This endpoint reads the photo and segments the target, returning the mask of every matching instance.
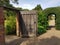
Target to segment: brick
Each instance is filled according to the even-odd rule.
[[[0,45],[5,45],[5,36],[4,32],[5,34],[4,27],[4,17],[3,13],[4,15],[3,11],[3,7],[0,7]]]

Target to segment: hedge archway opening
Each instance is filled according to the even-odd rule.
[[[50,15],[49,13],[47,17],[48,23],[48,29],[55,28],[55,25],[56,21],[55,23],[56,19],[56,14],[54,13],[50,13]]]
[[[47,17],[49,14],[55,14],[55,27],[57,30],[60,30],[60,7],[52,7],[52,8],[47,8],[47,9],[43,10],[46,16],[46,18],[48,19]],[[47,20],[47,21],[49,21]]]

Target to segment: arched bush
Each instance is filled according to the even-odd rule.
[[[60,30],[60,7],[51,7],[53,8],[48,8],[44,10],[44,12],[46,16],[46,17],[48,20],[47,16],[52,13],[54,13],[56,15],[55,19],[56,17],[55,24],[56,22],[55,26],[57,30]]]

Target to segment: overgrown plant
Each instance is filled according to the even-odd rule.
[[[40,35],[46,32],[47,26],[48,26],[47,19],[44,13],[42,12],[44,11],[39,11],[38,14],[38,32],[37,30],[38,35]]]
[[[10,12],[5,11],[4,14],[5,12],[5,20],[6,18],[5,22],[5,26],[6,34],[10,35],[11,34],[16,34],[16,14],[12,11],[8,11]]]

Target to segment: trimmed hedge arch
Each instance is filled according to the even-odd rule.
[[[55,14],[55,18],[56,18],[55,22],[55,26],[57,30],[60,30],[60,7],[51,7],[53,8],[48,8],[42,11],[45,13],[46,17],[48,17],[49,14]],[[47,18],[47,19],[48,19],[49,18]]]

